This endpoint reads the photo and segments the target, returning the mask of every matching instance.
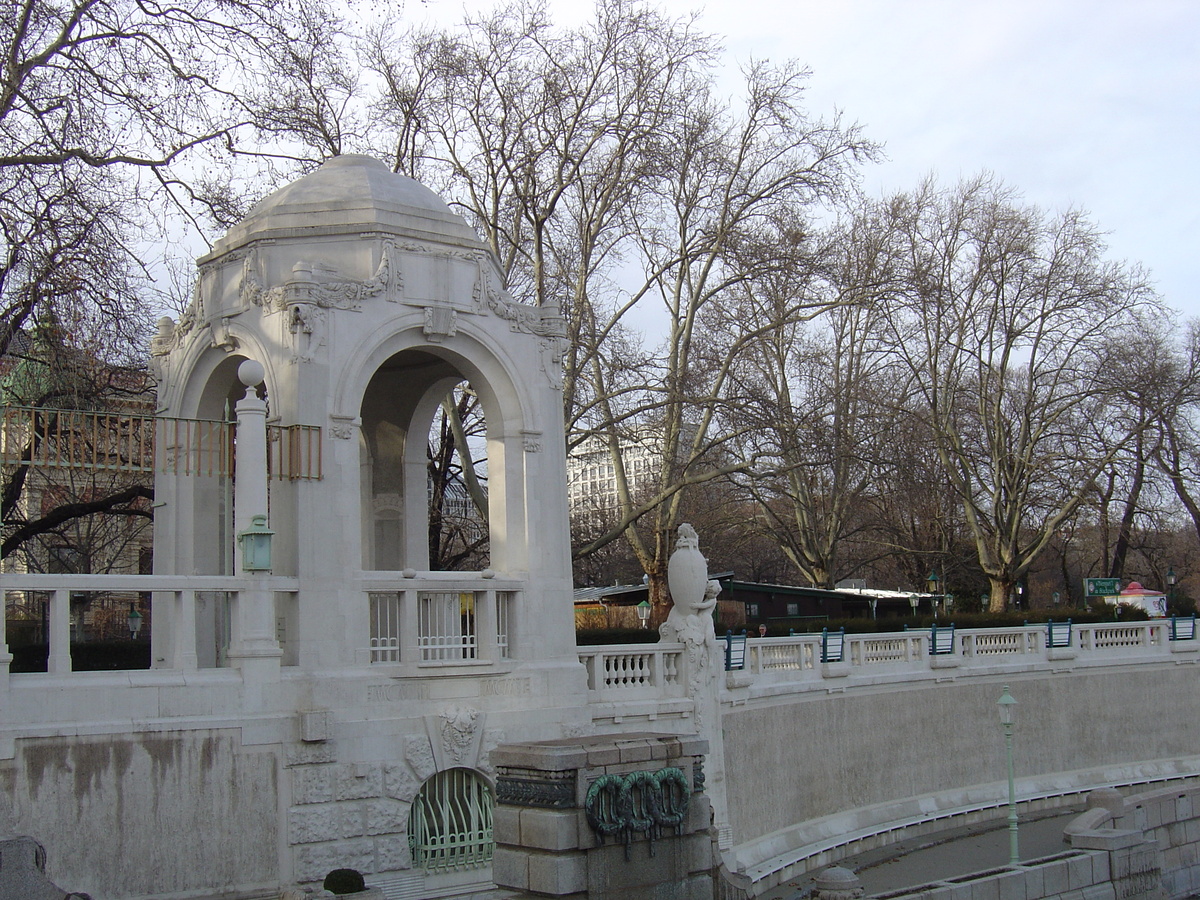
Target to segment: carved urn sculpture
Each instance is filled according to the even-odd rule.
[[[679,528],[676,548],[669,559],[667,577],[669,589],[675,608],[684,613],[690,613],[702,608],[708,581],[707,561],[700,552],[697,531],[689,524],[681,524]]]

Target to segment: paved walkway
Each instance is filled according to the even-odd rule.
[[[857,873],[868,896],[1006,865],[1009,858],[1009,835],[1005,819],[918,837],[849,858],[836,864]],[[1062,840],[1063,828],[1083,810],[1083,806],[1044,813],[1038,818],[1025,818],[1019,821],[1019,856],[1023,861],[1052,855],[1067,849]],[[767,900],[797,900],[808,895],[819,870],[791,881],[764,895]]]

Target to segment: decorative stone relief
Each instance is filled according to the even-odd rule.
[[[542,451],[542,445],[541,441],[542,433],[537,431],[522,431],[523,446],[524,452],[535,453]]]
[[[407,735],[404,741],[404,757],[419,780],[423,782],[433,775],[438,770],[434,759],[433,750],[429,737],[422,735]]]
[[[330,430],[331,435],[336,439],[343,440],[349,440],[353,439],[358,428],[361,427],[361,419],[357,417],[331,416],[330,419],[331,423]]]
[[[261,306],[263,302],[264,287],[259,272],[258,255],[256,249],[250,249],[243,258],[239,288],[239,296],[240,306],[244,309],[254,306]]]
[[[460,766],[474,767],[479,754],[479,745],[484,714],[470,706],[456,704],[445,709],[439,714],[438,737],[435,754],[439,770]]]
[[[230,331],[232,316],[220,316],[213,320],[210,325],[211,346],[216,349],[222,349],[229,353],[237,350],[240,345],[238,339]]]
[[[557,309],[531,306],[514,302],[498,282],[489,255],[478,251],[473,256],[480,264],[480,275],[474,293],[477,306],[480,312],[487,310],[509,322],[512,330],[544,337],[565,338],[566,332],[565,321]]]
[[[211,276],[212,266],[201,267],[196,279],[193,284],[192,296],[190,301],[180,318],[176,330],[177,339],[181,340],[192,331],[198,321],[203,320],[204,310],[202,284],[205,279]]]
[[[291,349],[290,362],[312,362],[316,355],[326,344],[328,330],[327,325],[327,310],[316,305],[305,303],[294,303],[288,309],[285,320],[286,337]]]
[[[544,337],[539,339],[539,354],[541,370],[547,378],[551,387],[556,390],[561,390],[563,386],[563,380],[562,359],[567,343],[563,337]]]
[[[424,322],[423,331],[425,335],[431,342],[439,343],[448,337],[453,337],[457,331],[457,312],[453,309],[447,307],[431,306],[424,309]]]
[[[503,766],[498,769],[496,784],[497,803],[512,805],[557,809],[571,809],[575,804],[577,770],[553,771]]]

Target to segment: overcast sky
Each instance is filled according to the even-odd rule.
[[[887,160],[867,171],[866,186],[871,194],[910,188],[931,171],[948,184],[987,169],[1023,192],[1027,200],[1045,208],[1082,207],[1107,232],[1111,257],[1145,264],[1168,303],[1188,316],[1200,316],[1200,224],[1200,0],[706,0],[664,0],[658,5],[675,14],[700,9],[702,29],[725,38],[730,67],[754,58],[799,60],[812,70],[809,88],[810,109],[823,114],[839,109],[885,147]],[[549,0],[557,23],[576,23],[592,9],[588,0]],[[461,15],[462,5],[445,0],[430,7]],[[468,7],[477,10],[491,4],[472,0]]]

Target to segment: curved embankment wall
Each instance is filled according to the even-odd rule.
[[[1083,793],[1096,786],[1144,784],[1200,774],[1200,668],[1189,659],[1188,663],[1001,673],[903,683],[852,684],[827,682],[825,690],[784,693],[724,708],[722,721],[730,825],[740,868],[758,876],[800,871],[840,858],[837,846],[849,847],[855,835],[873,835],[897,826],[959,815],[994,816],[1007,800],[1005,742],[996,704],[1006,683],[1019,704],[1013,743],[1018,799],[1038,805],[1043,798]]]

